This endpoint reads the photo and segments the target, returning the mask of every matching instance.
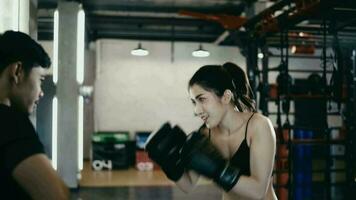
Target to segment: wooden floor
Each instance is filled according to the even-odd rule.
[[[188,194],[181,191],[174,183],[167,179],[163,172],[159,170],[149,171],[139,171],[133,167],[125,170],[97,171],[92,170],[89,162],[85,162],[83,170],[81,174],[81,179],[79,184],[79,188],[71,191],[71,200],[149,200],[217,200],[221,199],[222,195],[221,191],[206,179],[202,179],[194,191]]]
[[[89,162],[85,162],[83,171],[81,172],[82,177],[79,184],[79,189],[75,190],[72,190],[72,200],[143,200],[220,200],[222,197],[222,191],[210,181],[206,179],[201,179],[198,184],[198,185],[191,193],[187,194],[181,191],[174,183],[167,179],[164,173],[160,170],[148,171],[139,171],[133,167],[125,170],[97,171],[92,170]],[[324,199],[324,188],[319,189],[315,187],[313,189],[313,199]],[[342,194],[332,199],[339,200],[344,199]],[[335,193],[340,193],[345,190],[342,190]]]
[[[92,169],[89,162],[84,162],[84,168],[81,174],[81,179],[79,185],[82,187],[105,187],[128,186],[174,186],[173,182],[169,180],[161,170],[145,171],[139,171],[135,168],[124,169],[122,170],[100,171],[96,171]],[[201,179],[199,182],[199,185],[208,185],[213,183],[205,179]]]
[[[195,190],[188,194],[184,193],[176,187],[168,186],[158,186],[128,187],[85,187],[75,191],[72,191],[71,200],[222,200],[222,194],[217,188],[210,185],[199,185]]]

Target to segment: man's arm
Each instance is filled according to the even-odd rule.
[[[19,163],[15,168],[12,173],[12,175],[19,185],[25,189],[34,200],[49,200],[47,199],[56,200],[65,200],[69,199],[69,190],[53,168],[48,158],[43,154],[34,154]]]

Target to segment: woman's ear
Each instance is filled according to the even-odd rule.
[[[227,89],[226,91],[225,89],[222,99],[223,103],[228,104],[232,101],[233,101],[233,94],[231,90]]]
[[[15,62],[9,65],[9,71],[10,79],[16,84],[18,84],[21,79],[22,79],[24,75],[24,71],[23,67],[22,62]]]

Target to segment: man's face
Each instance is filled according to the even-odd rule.
[[[38,103],[39,99],[43,96],[43,92],[41,88],[41,84],[44,79],[46,74],[46,70],[44,68],[40,67],[35,67],[31,69],[31,70],[28,74],[24,73],[19,79],[17,84],[12,86],[12,94],[10,98],[11,102],[11,105],[17,109],[17,110],[30,114],[34,111]]]

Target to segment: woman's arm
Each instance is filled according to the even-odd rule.
[[[196,173],[195,172],[190,170],[191,171],[186,171],[183,175],[176,183],[176,184],[183,192],[188,193],[192,191],[196,186],[199,179],[200,175]]]
[[[274,129],[272,124],[269,119],[263,116],[257,115],[260,116],[252,121],[254,125],[250,128],[252,135],[251,134],[250,154],[250,158],[251,176],[241,176],[236,185],[228,193],[235,193],[242,196],[253,199],[262,199],[266,194],[267,189],[271,178],[273,167],[276,148],[276,141]]]

